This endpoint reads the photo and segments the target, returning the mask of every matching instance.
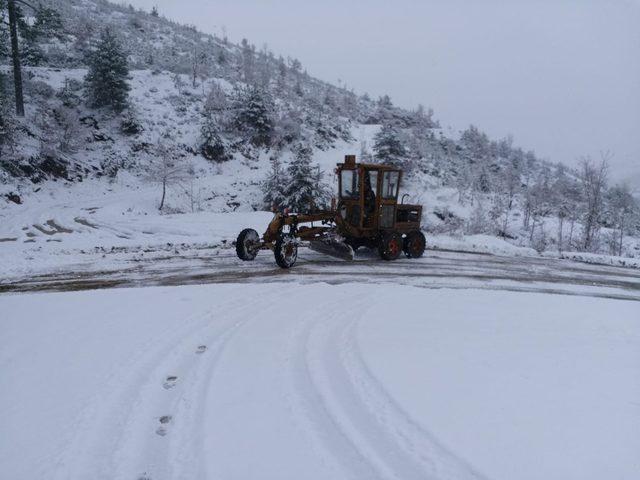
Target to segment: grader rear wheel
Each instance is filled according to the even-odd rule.
[[[236,253],[239,258],[244,261],[253,261],[257,255],[260,245],[260,235],[254,230],[249,228],[241,231],[236,240]]]
[[[390,232],[381,234],[378,245],[378,248],[381,258],[388,261],[395,260],[401,255],[403,243],[402,238],[397,232]]]
[[[403,249],[406,257],[411,258],[419,258],[423,256],[425,250],[426,242],[424,235],[421,231],[416,230],[409,232],[404,240]]]
[[[274,247],[274,254],[276,262],[281,268],[289,268],[293,267],[297,259],[298,249],[297,239],[292,234],[281,234],[276,241]]]

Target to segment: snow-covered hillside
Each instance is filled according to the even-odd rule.
[[[358,154],[362,160],[396,163],[407,171],[405,191],[425,206],[425,225],[430,234],[498,236],[518,246],[550,251],[582,251],[638,257],[638,208],[624,188],[598,191],[598,203],[589,202],[590,188],[601,183],[590,181],[597,169],[573,171],[543,160],[513,145],[510,139],[492,140],[474,126],[461,133],[440,129],[431,112],[420,108],[410,111],[396,107],[387,96],[374,101],[343,86],[335,86],[308,76],[298,60],[275,55],[267,49],[258,50],[247,40],[238,45],[152,14],[98,0],[46,0],[36,18],[21,24],[26,112],[24,120],[11,115],[13,84],[6,50],[0,52],[0,73],[3,125],[0,129],[0,192],[6,199],[0,206],[4,241],[31,241],[34,237],[22,238],[39,219],[23,217],[25,210],[39,210],[49,197],[53,205],[86,206],[97,195],[117,192],[132,199],[123,210],[149,215],[155,206],[162,205],[164,213],[268,210],[274,195],[264,182],[280,168],[279,185],[285,192],[276,192],[281,207],[290,202],[296,185],[287,186],[287,167],[303,148],[310,148],[312,165],[324,172],[315,181],[319,191],[308,193],[321,198],[323,183],[332,189],[334,165],[346,154]],[[128,107],[122,112],[88,106],[87,70],[92,64],[91,55],[105,30],[112,31],[123,46],[129,66]],[[156,182],[168,159],[179,164],[182,171],[170,183],[165,204]]]

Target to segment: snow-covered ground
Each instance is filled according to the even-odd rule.
[[[636,479],[640,470],[640,309],[638,301],[503,291],[428,289],[390,284],[260,283],[126,289],[0,296],[0,409],[3,413],[0,453],[1,477],[14,480],[55,479],[301,479],[381,478],[390,479]]]

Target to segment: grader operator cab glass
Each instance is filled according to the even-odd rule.
[[[398,193],[399,181],[399,171],[387,171],[383,173],[382,192],[382,197],[385,199],[393,199],[397,198]]]
[[[341,189],[340,194],[341,198],[348,199],[357,199],[359,196],[359,176],[357,170],[341,170]]]

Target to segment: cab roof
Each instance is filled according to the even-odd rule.
[[[338,163],[337,166],[338,168],[346,170],[353,170],[362,167],[366,169],[375,170],[397,171],[401,171],[400,168],[389,165],[382,164],[360,163],[355,163],[346,162],[342,163]]]

